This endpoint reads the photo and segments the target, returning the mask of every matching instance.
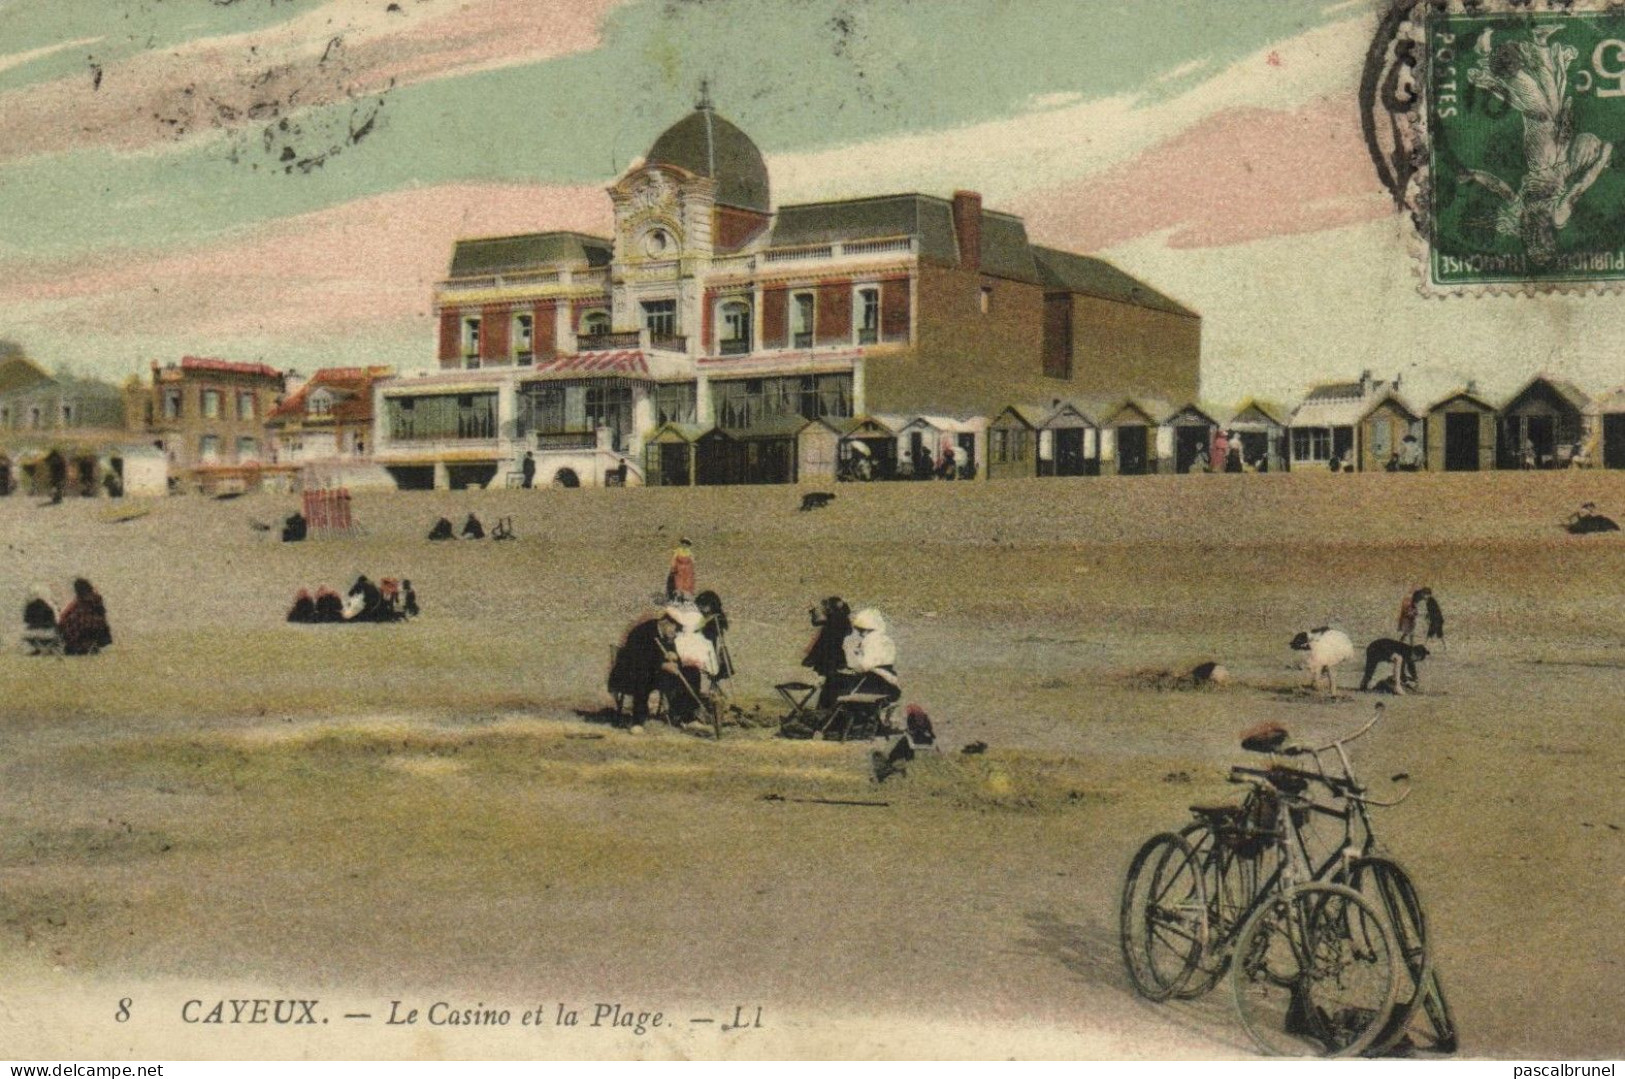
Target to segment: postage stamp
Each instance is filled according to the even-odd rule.
[[[1507,4],[1415,5],[1389,53],[1388,93],[1377,104],[1398,113],[1394,149],[1408,159],[1395,172],[1405,183],[1401,196],[1417,227],[1427,291],[1443,294],[1502,286],[1542,291],[1625,281],[1625,178],[1615,166],[1615,151],[1625,130],[1625,13],[1618,6]]]

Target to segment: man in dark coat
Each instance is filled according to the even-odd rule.
[[[470,512],[461,530],[461,538],[466,539],[485,539],[485,530],[482,524],[474,513]]]
[[[112,637],[107,620],[104,602],[89,581],[79,577],[73,584],[75,598],[62,611],[58,627],[63,639],[64,653],[70,655],[87,655],[111,645]]]
[[[819,607],[809,611],[812,624],[820,629],[809,647],[801,665],[815,671],[823,681],[816,706],[822,710],[832,707],[839,688],[832,676],[846,666],[844,642],[852,632],[850,608],[839,596],[831,596],[822,601]]]
[[[383,621],[385,614],[385,606],[381,589],[366,576],[361,574],[347,594],[351,602],[352,614],[350,620],[360,622]]]
[[[678,629],[673,610],[668,608],[659,615],[640,621],[630,629],[618,651],[608,679],[608,689],[612,695],[632,697],[632,722],[639,725],[648,719],[648,701],[651,694],[660,687],[668,667],[675,667],[676,660],[673,643]]]
[[[533,488],[536,469],[536,463],[532,452],[527,451],[522,462],[522,485],[525,490]]]
[[[1377,670],[1384,665],[1393,665],[1392,685],[1394,694],[1403,694],[1407,687],[1416,688],[1419,683],[1417,663],[1426,659],[1429,653],[1425,646],[1412,644],[1389,638],[1379,638],[1368,645],[1366,651],[1366,665],[1360,688],[1364,690],[1368,689]]]

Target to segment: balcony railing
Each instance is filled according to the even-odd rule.
[[[578,349],[583,352],[594,351],[606,351],[624,349],[636,349],[640,347],[640,333],[636,331],[630,332],[617,332],[582,335],[578,337]]]
[[[885,255],[913,252],[914,248],[914,239],[908,236],[865,240],[858,240],[839,242],[829,244],[768,250],[763,256],[764,262],[773,263],[831,259],[845,257]]]
[[[748,354],[751,350],[751,343],[748,339],[724,339],[719,344],[720,353],[725,356],[740,355]]]
[[[536,450],[543,451],[593,450],[597,447],[597,431],[584,432],[560,432],[552,433],[534,432]]]
[[[687,352],[687,340],[686,335],[667,333],[658,333],[650,331],[649,336],[649,348],[677,352]]]

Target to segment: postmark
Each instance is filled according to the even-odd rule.
[[[1616,3],[1490,2],[1399,4],[1385,20],[1362,86],[1367,141],[1382,179],[1411,220],[1423,291],[1435,295],[1616,289],[1625,275],[1625,7]]]

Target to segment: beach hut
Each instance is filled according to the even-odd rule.
[[[1161,402],[1129,399],[1104,414],[1101,423],[1100,472],[1107,475],[1144,475],[1156,472],[1159,458],[1173,456],[1173,431],[1160,422],[1172,411]]]
[[[1567,381],[1537,374],[1501,408],[1501,433],[1498,463],[1500,468],[1552,468],[1566,464],[1572,457],[1581,439],[1583,415],[1590,401],[1584,393]]]
[[[1390,467],[1417,470],[1425,465],[1424,425],[1422,416],[1395,393],[1385,391],[1368,404],[1358,423],[1357,468],[1361,471],[1381,471]],[[1412,440],[1412,447],[1407,448],[1406,439]]]
[[[891,479],[896,477],[898,469],[898,445],[897,428],[876,416],[861,416],[846,422],[841,429],[838,445],[838,461],[844,464],[857,455],[867,459],[867,470],[871,479]]]
[[[1029,477],[1037,475],[1036,456],[1038,430],[1047,417],[1044,410],[1029,406],[1011,405],[999,412],[987,423],[987,474],[989,479]]]
[[[1288,466],[1287,428],[1283,418],[1286,412],[1273,404],[1250,398],[1241,404],[1224,424],[1226,430],[1241,442],[1242,456],[1245,465],[1259,472],[1284,472]]]
[[[959,478],[973,478],[983,471],[982,465],[986,456],[987,419],[983,416],[964,419],[938,415],[917,415],[898,426],[898,444],[899,468],[906,473],[921,452],[929,453],[933,460],[940,461],[944,448],[955,448]]]
[[[737,484],[783,484],[834,480],[840,433],[823,420],[809,420],[799,416],[783,416],[750,427],[725,431],[717,428],[699,435],[695,442],[695,482],[700,485]]]
[[[1098,475],[1098,423],[1074,403],[1058,402],[1041,422],[1038,431],[1037,474],[1041,476],[1071,476]]]
[[[698,425],[668,422],[659,426],[645,441],[645,481],[647,486],[690,486],[696,483],[697,456],[696,445],[707,429]]]
[[[1618,469],[1625,468],[1625,386],[1620,386],[1597,397],[1585,408],[1581,453],[1574,459],[1577,464]]]
[[[1171,431],[1171,453],[1161,458],[1159,470],[1180,474],[1208,471],[1224,471],[1225,461],[1213,459],[1217,434],[1223,428],[1215,414],[1192,402],[1178,409],[1161,425]]]
[[[1364,372],[1359,382],[1322,384],[1314,387],[1287,419],[1290,438],[1290,467],[1295,470],[1331,469],[1336,470],[1352,470],[1355,465],[1355,430],[1373,398],[1373,385],[1368,372]]]
[[[1426,409],[1425,438],[1427,469],[1447,472],[1491,470],[1495,467],[1497,425],[1495,408],[1476,393],[1476,387],[1470,383],[1466,388],[1455,390]]]

